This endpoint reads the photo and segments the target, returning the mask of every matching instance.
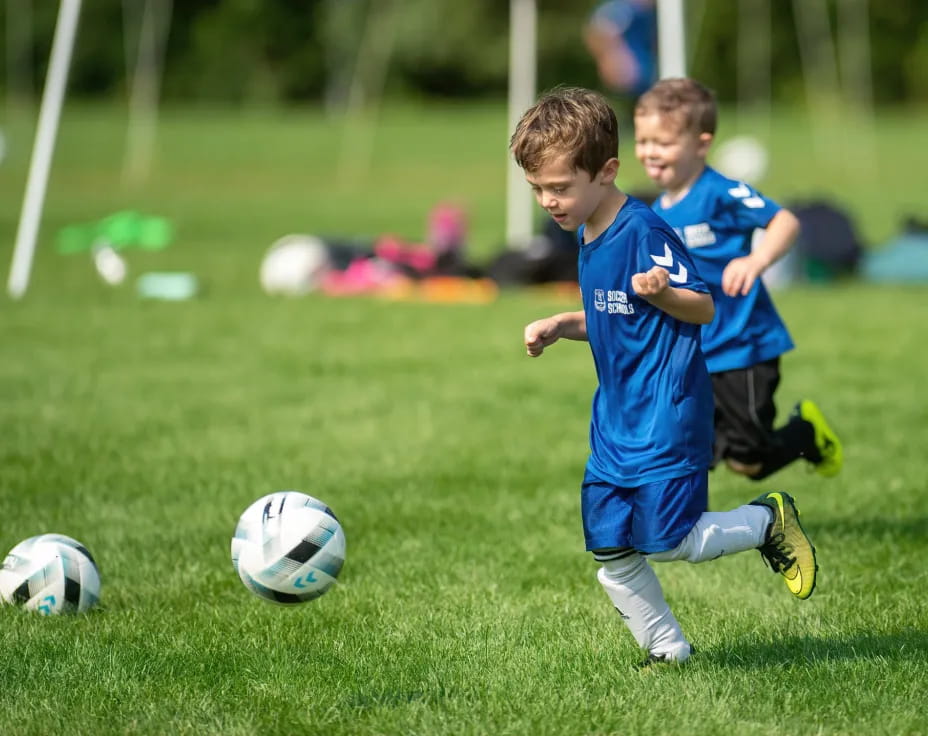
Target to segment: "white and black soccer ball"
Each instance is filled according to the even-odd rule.
[[[322,501],[298,491],[280,491],[262,497],[249,506],[241,516],[232,539],[231,552],[233,567],[247,588],[260,597],[281,604],[296,604],[312,600],[324,594],[335,582],[345,561],[346,541],[342,527],[331,509]]]
[[[259,278],[262,289],[270,295],[299,296],[315,290],[332,266],[329,248],[323,240],[313,235],[293,234],[282,237],[272,244],[263,259],[260,267]]]
[[[0,566],[0,598],[6,603],[23,607],[44,615],[84,612],[96,604],[100,598],[101,583],[98,569],[94,559],[87,548],[75,539],[61,534],[44,534],[23,540],[10,551]]]

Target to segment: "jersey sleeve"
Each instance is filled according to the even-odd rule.
[[[621,35],[627,31],[632,22],[632,9],[626,0],[608,0],[595,8],[590,17],[590,25],[605,26]]]
[[[756,228],[765,228],[774,216],[781,208],[779,204],[764,196],[744,182],[739,182],[720,193],[725,207],[731,215],[736,229],[742,231],[750,231]]]
[[[656,265],[667,270],[670,278],[670,286],[708,294],[709,289],[698,273],[689,254],[687,249],[672,230],[652,229],[642,238],[639,253],[639,272],[646,272]]]

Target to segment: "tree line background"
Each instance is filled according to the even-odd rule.
[[[164,101],[255,104],[311,102],[345,99],[354,87],[392,96],[498,98],[506,93],[508,64],[509,2],[500,0],[172,0],[161,91]],[[928,100],[928,2],[920,0],[869,1],[868,6],[873,97],[877,104]],[[124,18],[141,18],[142,0],[85,0],[69,80],[71,97],[105,98],[125,93],[139,29]],[[59,3],[42,0],[6,0],[2,83],[8,98],[38,96],[44,76]],[[565,82],[599,88],[595,68],[582,42],[582,26],[595,3],[572,0],[538,0],[538,88]],[[738,2],[731,0],[687,0],[686,12],[697,32],[688,39],[689,73],[712,86],[724,102],[737,97]],[[774,101],[789,101],[801,96],[804,83],[792,2],[770,0],[771,96]],[[838,0],[826,2],[834,29],[838,16]]]

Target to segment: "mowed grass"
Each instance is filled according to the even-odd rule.
[[[595,565],[584,551],[577,506],[594,372],[586,345],[568,342],[531,361],[521,348],[521,328],[529,319],[576,306],[535,292],[507,293],[490,305],[436,305],[364,299],[272,299],[260,294],[255,277],[261,254],[274,237],[296,231],[367,236],[381,232],[421,233],[428,208],[439,198],[459,198],[470,208],[475,258],[489,253],[502,230],[505,126],[501,108],[385,111],[367,177],[338,171],[340,130],[314,113],[246,114],[169,111],[162,124],[158,164],[148,184],[134,189],[120,183],[122,121],[115,110],[76,109],[62,133],[31,291],[22,302],[0,301],[0,555],[26,536],[53,531],[77,537],[95,553],[103,578],[103,600],[92,614],[48,619],[0,607],[0,734],[175,734],[928,734],[923,688],[928,674],[926,432],[928,288],[877,287],[852,282],[829,288],[795,288],[775,296],[799,347],[784,359],[781,415],[800,397],[816,398],[846,440],[847,462],[842,476],[827,481],[797,465],[758,486],[719,470],[711,478],[711,507],[727,509],[774,487],[794,494],[819,551],[821,581],[809,602],[796,601],[753,552],[697,566],[676,563],[657,567],[670,603],[699,652],[687,666],[642,673],[633,668],[641,656],[595,580]],[[247,593],[232,571],[228,548],[237,517],[255,498],[285,487],[324,498],[345,525],[349,555],[338,586],[317,601],[293,608],[275,607]],[[55,254],[54,230],[129,206],[173,218],[178,241],[162,254],[128,253],[131,271],[190,269],[204,280],[204,296],[186,303],[146,302],[97,282],[86,257]],[[28,156],[14,147],[0,181],[2,242],[12,244]],[[865,227],[889,234],[899,200],[875,193]],[[880,145],[894,151],[913,133],[898,117]],[[835,192],[878,191],[878,183],[854,181]],[[822,169],[793,172],[814,181]]]

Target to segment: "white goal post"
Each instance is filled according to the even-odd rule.
[[[533,104],[536,92],[537,44],[537,11],[536,0],[510,0],[508,130],[510,136],[522,113]],[[683,0],[657,0],[659,73],[661,77],[681,77],[686,75],[684,11]],[[526,248],[533,233],[533,201],[521,171],[507,152],[507,165],[506,247],[513,249]]]
[[[16,300],[24,294],[28,286],[35,247],[61,111],[80,12],[81,0],[61,0],[53,40],[48,71],[45,83],[22,209],[17,233],[8,284],[8,293]]]

